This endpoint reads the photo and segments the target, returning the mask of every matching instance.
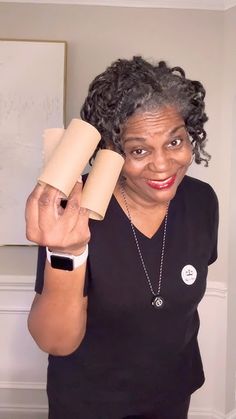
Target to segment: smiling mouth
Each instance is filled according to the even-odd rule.
[[[151,188],[160,190],[169,188],[170,187],[174,184],[176,177],[176,175],[175,175],[168,178],[161,180],[159,180],[147,179],[146,182]]]

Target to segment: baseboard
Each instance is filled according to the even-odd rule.
[[[225,415],[219,414],[218,412],[214,411],[211,409],[191,408],[190,409],[188,418],[191,419],[226,419]]]
[[[236,409],[235,409],[226,415],[226,419],[236,419]]]
[[[27,381],[21,382],[17,381],[0,381],[0,389],[20,390],[37,390],[35,391],[41,390],[45,391],[46,389],[46,383],[44,382],[37,382]],[[1,407],[1,403],[0,405]]]
[[[207,286],[205,294],[206,297],[211,297],[226,298],[227,296],[227,284],[223,282],[215,281],[208,281],[207,284]]]
[[[197,409],[193,408],[193,409],[190,408],[188,419],[236,419],[236,409],[235,409],[227,414],[224,414],[211,409]]]
[[[0,419],[47,419],[47,400],[45,388],[45,382],[41,382],[42,378],[42,369],[46,372],[47,362],[47,357],[43,357],[41,352],[31,344],[26,327],[26,316],[28,312],[33,295],[33,291],[32,278],[17,277],[9,276],[4,278],[0,276],[0,319],[2,322],[3,338],[8,342],[12,342],[12,338],[17,330],[20,337],[24,342],[29,342],[25,347],[25,352],[20,354],[20,359],[18,345],[20,341],[17,337],[15,346],[11,344],[2,358],[2,367],[7,363],[8,371],[6,374],[6,367],[2,368],[4,374],[1,375],[2,381],[0,381]],[[207,285],[206,295],[207,303],[205,302],[201,309],[208,322],[207,324],[211,335],[210,346],[210,350],[207,346],[209,339],[208,329],[203,327],[201,337],[203,346],[207,347],[206,351],[206,363],[209,362],[209,376],[214,375],[215,368],[214,365],[218,366],[225,352],[224,344],[225,340],[224,329],[225,314],[227,298],[227,288],[225,284],[220,282],[209,281]],[[203,398],[198,397],[197,401],[190,408],[189,419],[236,419],[236,410],[232,411],[226,415],[220,412],[214,411],[213,407],[210,403],[215,390],[214,382],[208,380],[209,390],[206,389]],[[212,320],[207,306],[210,304],[210,313],[219,316],[219,321],[217,320],[218,329],[212,329]],[[221,342],[222,339],[222,352],[219,343],[214,351],[211,350],[212,342]],[[221,391],[222,382],[216,383],[217,389],[217,394],[223,394],[224,389]],[[20,377],[19,382],[5,381],[11,377]],[[224,402],[214,406],[224,412]],[[212,354],[216,354],[216,348],[219,353],[216,357],[216,360],[212,366]],[[210,404],[211,409],[201,408]],[[31,366],[33,370],[32,373],[27,372]],[[220,370],[224,373],[224,368],[220,366]],[[30,381],[34,376],[35,382]],[[11,365],[9,359],[14,361]],[[13,367],[17,370],[12,371]]]
[[[48,410],[47,406],[32,406],[28,405],[26,406],[20,405],[2,406],[0,404],[0,418],[3,419],[47,419],[48,417]]]
[[[48,413],[46,390],[45,391],[46,385],[42,382],[8,382],[0,381],[0,419],[47,419]]]
[[[0,406],[0,415],[1,419],[47,419],[48,415],[48,411],[47,406],[19,406],[15,405],[7,406]],[[190,409],[188,418],[191,419],[236,419],[236,409],[226,415],[209,409]]]

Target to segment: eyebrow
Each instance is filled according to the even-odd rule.
[[[128,142],[135,141],[145,142],[146,140],[146,138],[140,137],[128,137],[124,139],[124,144]],[[182,124],[172,129],[168,134],[169,135],[175,134],[179,129],[184,128],[186,129],[186,125],[184,124]]]

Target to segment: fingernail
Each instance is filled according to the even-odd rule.
[[[65,199],[69,199],[68,198],[65,194],[60,191],[57,192],[59,192],[58,197],[58,199],[63,199],[61,200]]]
[[[87,215],[89,210],[86,208],[80,207],[79,212],[81,215]]]
[[[80,176],[77,180],[78,183],[82,183],[82,176],[80,174]]]

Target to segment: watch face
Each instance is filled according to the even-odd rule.
[[[51,266],[56,269],[66,270],[68,271],[72,271],[73,269],[73,260],[68,257],[59,256],[51,255]]]

